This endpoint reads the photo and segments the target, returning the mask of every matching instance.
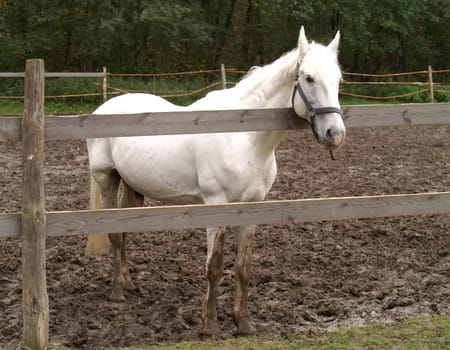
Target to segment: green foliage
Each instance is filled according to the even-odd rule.
[[[100,71],[103,65],[116,72],[163,72],[216,67],[222,63],[242,69],[269,62],[295,46],[300,25],[304,25],[310,38],[325,42],[332,38],[336,30],[340,29],[343,36],[340,59],[345,70],[371,72],[403,71],[423,69],[429,64],[438,69],[447,68],[450,49],[448,37],[450,17],[450,2],[446,0],[425,1],[421,0],[369,0],[365,1],[339,0],[322,1],[310,0],[176,0],[170,1],[98,0],[94,1],[32,0],[23,1],[0,0],[0,71],[23,71],[25,58],[45,58],[48,71]]]
[[[101,71],[105,65],[110,72],[143,73],[170,72],[211,68],[218,68],[220,64],[245,70],[252,66],[270,62],[296,46],[300,24],[305,26],[308,37],[325,43],[331,40],[337,30],[341,30],[340,63],[345,71],[377,73],[423,70],[429,65],[436,69],[449,69],[450,41],[448,37],[450,18],[450,2],[446,0],[369,0],[365,1],[339,0],[322,1],[302,0],[175,0],[171,1],[159,0],[142,1],[128,0],[67,1],[59,0],[0,0],[0,71],[23,71],[26,58],[45,58],[46,71]],[[109,84],[120,88],[153,92],[184,90],[194,90],[213,82],[208,78],[191,77],[187,79],[138,79],[110,79]],[[46,95],[54,95],[100,92],[99,79],[46,79]],[[398,95],[418,91],[423,86],[344,86],[348,92],[372,96],[385,96]],[[0,79],[0,96],[23,96],[23,82],[19,79]],[[425,92],[391,100],[375,100],[372,102],[429,102],[429,94]],[[65,106],[84,104],[95,105],[101,102],[101,96],[66,99]],[[439,102],[450,101],[450,93],[447,87],[435,92],[435,100]],[[204,93],[186,97],[170,97],[171,101],[185,106]],[[450,85],[450,74],[444,72],[436,81]],[[363,103],[343,95],[343,103]]]

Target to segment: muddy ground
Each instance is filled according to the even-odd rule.
[[[450,215],[436,215],[298,224],[259,226],[254,251],[254,267],[250,291],[250,310],[259,333],[264,336],[286,335],[303,331],[315,331],[340,326],[391,322],[426,313],[450,314]],[[130,235],[128,248],[132,276],[138,288],[127,294],[127,302],[117,303],[109,301],[111,270],[109,256],[90,258],[83,256],[85,237],[51,238],[47,240],[47,279],[50,307],[50,341],[81,349],[90,349],[121,345],[149,344],[197,339],[200,326],[200,307],[206,284],[204,276],[205,236],[203,230],[162,231]],[[347,142],[337,154],[338,161],[331,161],[314,140],[309,130],[289,132],[278,148],[279,175],[270,195],[269,199],[286,199],[446,191],[450,190],[450,125],[378,128],[361,128],[348,130]],[[52,142],[46,144],[46,210],[69,210],[86,209],[88,205],[87,150],[83,142]],[[20,240],[0,238],[0,348],[19,340],[21,335],[21,287]],[[0,143],[0,212],[15,212],[20,210],[21,192],[21,144]],[[231,337],[234,330],[231,316],[234,281],[232,277],[233,253],[232,237],[227,237],[225,274],[220,285],[218,317],[223,338]]]

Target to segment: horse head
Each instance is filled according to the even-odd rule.
[[[338,97],[339,87],[339,83],[342,77],[337,58],[340,35],[339,31],[327,47],[313,42],[309,43],[306,38],[303,26],[302,25],[300,32],[298,43],[298,57],[294,90],[292,98],[293,107],[297,115],[308,121],[318,142],[327,150],[332,151],[340,147],[343,143],[345,136],[345,126],[343,122],[343,113],[341,109]]]

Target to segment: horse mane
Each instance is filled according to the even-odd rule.
[[[295,48],[280,57],[271,63],[263,66],[255,66],[249,69],[248,73],[233,88],[209,92],[204,98],[198,100],[191,105],[190,108],[202,108],[206,106],[210,107],[213,102],[216,108],[236,108],[241,107],[245,98],[250,97],[250,101],[260,101],[269,99],[282,89],[289,85],[293,88],[297,65],[300,58],[299,48]],[[301,66],[307,67],[307,74],[317,78],[322,77],[326,77],[331,73],[329,69],[336,69],[337,65],[337,59],[325,46],[311,42],[309,50]]]
[[[263,83],[269,86],[275,87],[286,82],[288,80],[293,80],[295,73],[296,63],[298,59],[298,47],[284,54],[273,62],[264,66],[255,66],[250,68],[248,72],[234,88],[235,89],[246,89],[258,86]],[[274,74],[276,72],[279,74]]]
[[[265,86],[275,88],[281,84],[293,81],[295,75],[295,71],[299,57],[299,49],[297,48],[286,53],[273,62],[264,66],[257,66],[250,68],[247,74],[235,87],[235,89],[242,89],[255,88],[263,83]],[[321,80],[330,75],[330,69],[336,69],[338,66],[337,57],[331,54],[329,49],[325,45],[313,42],[310,43],[310,48],[301,66],[307,68],[305,73],[312,76],[318,80]]]

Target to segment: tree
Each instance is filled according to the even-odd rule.
[[[0,55],[0,70],[23,70],[25,58],[40,57],[45,58],[47,70],[99,70],[105,65],[112,71],[141,72],[156,72],[215,67],[222,63],[242,69],[270,62],[285,52],[295,47],[300,26],[304,25],[309,38],[328,43],[337,30],[341,30],[340,62],[346,70],[372,72],[413,70],[422,69],[429,64],[436,68],[448,68],[450,45],[448,38],[450,18],[450,2],[446,0],[368,0],[364,1],[342,0],[317,1],[309,0],[153,0],[30,0],[24,1],[0,0],[0,48],[4,54]]]

